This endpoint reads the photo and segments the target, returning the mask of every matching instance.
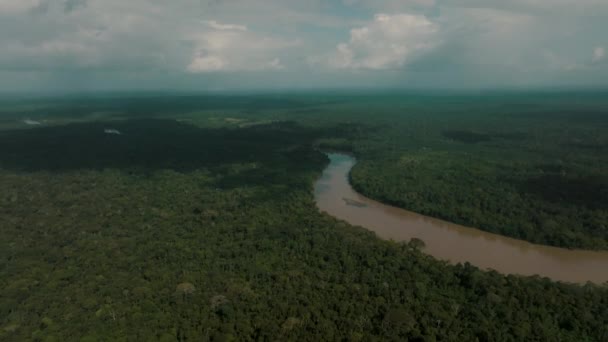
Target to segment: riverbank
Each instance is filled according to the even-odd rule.
[[[374,232],[381,238],[402,241],[418,238],[425,242],[424,252],[438,259],[458,263],[470,263],[482,269],[492,269],[505,274],[538,275],[560,281],[579,283],[591,282],[602,283],[608,281],[608,252],[575,250],[534,244],[433,218],[402,209],[386,205],[368,198],[356,192],[349,182],[349,172],[355,164],[355,159],[351,155],[336,153],[329,153],[330,163],[315,186],[315,198],[319,209],[351,224],[364,227]]]

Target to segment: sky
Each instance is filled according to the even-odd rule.
[[[347,88],[462,89],[539,88],[608,88],[608,0],[173,0],[0,0],[0,91],[73,92],[83,91],[162,90],[202,91]]]

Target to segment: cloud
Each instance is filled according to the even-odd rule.
[[[41,0],[0,0],[0,15],[4,14],[5,15],[14,15],[20,13],[26,12],[40,6],[45,2]]]
[[[400,11],[409,10],[417,8],[426,8],[437,5],[437,0],[343,0],[343,3],[348,6],[355,6],[369,8],[373,10],[381,10],[386,12],[391,11]]]
[[[373,21],[368,23],[364,27],[355,28],[350,31],[350,42],[338,44],[335,51],[324,59],[329,67],[341,69],[366,69],[377,70],[401,67],[438,45],[439,41],[437,35],[439,28],[437,24],[432,22],[424,16],[419,15],[401,14],[390,15],[386,14],[376,14]]]
[[[229,30],[244,31],[248,31],[248,30],[247,26],[243,25],[227,24],[221,24],[214,20],[209,20],[211,21],[202,21],[205,23],[211,28],[215,30]]]
[[[69,13],[77,10],[86,6],[87,4],[87,0],[65,0],[64,5],[64,12]]]
[[[186,69],[192,73],[227,71],[241,71],[280,70],[285,68],[277,54],[283,54],[286,49],[296,46],[300,43],[296,40],[291,41],[273,37],[249,31],[245,25],[223,24],[216,21],[210,21],[206,23],[214,30],[196,33],[192,39],[195,47],[194,57]]]
[[[533,62],[529,60],[529,54],[539,54],[535,47],[543,38],[543,28],[534,16],[523,13],[487,8],[455,8],[447,11],[446,16],[439,19],[443,27],[443,38],[448,41],[450,45],[460,47],[459,51],[462,55],[456,57],[466,61],[471,64],[491,64],[503,66],[515,66],[530,67]]]
[[[608,5],[605,0],[511,0],[507,1],[501,0],[442,0],[441,5],[445,8],[480,8],[502,10],[530,14],[541,14],[562,15],[571,16],[575,14],[588,16],[595,11],[606,12]]]
[[[599,46],[594,49],[592,59],[593,62],[596,63],[600,62],[604,60],[606,56],[606,53],[604,47]]]
[[[270,61],[267,65],[267,69],[276,70],[284,70],[285,68],[285,66],[284,66],[279,58],[274,58],[274,59]]]
[[[213,1],[186,0],[175,3],[141,0],[124,1],[120,0],[69,0],[53,2],[38,0],[0,0],[0,70],[11,71],[18,70],[25,71],[54,72],[70,70],[145,71],[191,72],[273,70],[286,69],[283,59],[287,49],[291,49],[299,44],[298,38],[284,38],[279,35],[250,29],[247,23],[227,23],[209,16],[211,12],[219,16],[226,16],[223,5],[214,5]]]
[[[463,83],[508,84],[534,82],[554,85],[573,81],[608,84],[606,22],[608,18],[608,0],[398,0],[179,0],[0,0],[0,88],[11,88],[16,81],[54,85],[79,79],[84,83],[111,85],[136,79],[129,75],[137,74],[142,86],[148,87],[154,77],[163,85],[187,83],[195,79],[215,85],[228,79],[235,84],[241,82],[256,85],[258,79],[266,79],[269,84],[320,86],[342,84],[349,87],[358,78],[384,85],[390,77],[405,84],[436,84],[447,86]]]
[[[195,57],[187,68],[191,73],[207,72],[220,71],[226,66],[226,62],[221,58],[217,56],[208,56],[200,55]]]

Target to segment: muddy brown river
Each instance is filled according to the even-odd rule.
[[[374,232],[381,238],[401,241],[416,238],[423,240],[426,245],[423,250],[436,258],[454,263],[468,262],[482,269],[493,269],[504,274],[539,275],[560,281],[581,283],[588,282],[601,283],[608,282],[608,252],[572,250],[533,244],[523,241],[498,235],[459,225],[383,204],[365,197],[354,191],[348,182],[348,175],[355,162],[354,158],[344,154],[328,153],[331,162],[315,185],[315,194],[316,202],[320,210],[354,225],[362,226]]]

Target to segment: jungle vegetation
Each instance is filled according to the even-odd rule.
[[[481,100],[457,97],[361,97],[309,95],[211,98],[174,96],[122,98],[23,99],[4,102],[0,117],[0,341],[275,341],[280,340],[411,341],[604,341],[608,339],[608,286],[558,283],[538,277],[522,277],[482,271],[468,264],[451,265],[421,253],[417,242],[401,243],[380,240],[372,233],[337,220],[316,210],[311,186],[328,161],[320,149],[351,150],[360,160],[351,177],[360,191],[393,204],[539,242],[571,246],[606,248],[606,198],[601,185],[606,175],[606,119],[599,99],[592,97],[547,119],[545,109],[568,107],[555,97],[537,105],[513,104],[528,98]],[[546,192],[546,183],[562,185]],[[526,211],[531,204],[538,206],[538,213]],[[23,124],[25,118],[41,123],[36,125]],[[108,127],[122,134],[106,134]],[[483,107],[494,115],[481,115]]]
[[[354,150],[360,161],[351,173],[351,182],[358,191],[377,200],[431,216],[535,243],[569,248],[608,249],[608,103],[587,98],[579,101],[569,98],[527,99],[532,103],[527,106],[513,102],[525,100],[515,97],[478,104],[474,101],[458,102],[455,98],[452,108],[434,109],[433,104],[419,110],[425,114],[408,114],[404,111],[404,117],[387,119],[365,140],[353,142]]]

